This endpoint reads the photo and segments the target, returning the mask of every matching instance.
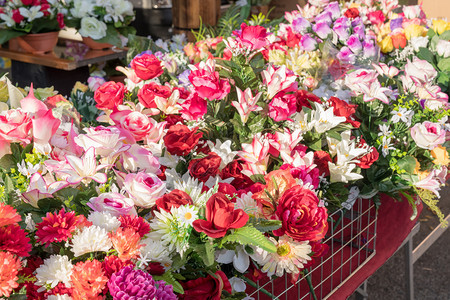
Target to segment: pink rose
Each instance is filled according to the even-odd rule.
[[[381,24],[385,21],[385,17],[382,11],[380,10],[372,12],[371,11],[368,15],[368,17],[371,23],[375,25],[377,25]]]
[[[129,171],[134,172],[139,170],[144,172],[156,174],[156,175],[160,174],[160,165],[157,158],[153,156],[151,152],[145,148],[137,144],[133,144],[129,149],[122,154],[122,163],[124,168]]]
[[[133,200],[136,206],[146,208],[150,208],[155,205],[156,200],[164,195],[166,191],[166,186],[156,175],[140,172],[136,174],[132,173],[126,175],[125,179],[124,184],[125,189]]]
[[[75,143],[86,151],[88,149],[92,147],[96,150],[96,154],[101,156],[106,157],[115,152],[123,145],[123,140],[126,138],[121,135],[119,128],[113,126],[111,127],[97,126],[99,127],[93,127],[85,128],[86,134],[81,134],[73,138]]]
[[[442,129],[440,124],[435,123],[426,121],[421,124],[419,123],[415,125],[411,128],[411,136],[416,143],[418,147],[431,150],[437,146],[445,142],[446,130]]]
[[[153,129],[153,125],[147,116],[137,111],[133,111],[123,116],[120,120],[121,127],[129,131],[137,141],[143,140],[146,136]]]
[[[180,111],[182,115],[183,118],[190,121],[197,120],[201,118],[206,114],[207,110],[207,102],[204,98],[199,97],[197,93],[193,93],[181,104],[182,110]]]
[[[297,105],[296,104],[296,98],[294,94],[290,94],[278,93],[272,100],[269,104],[269,115],[275,122],[287,120],[292,114],[296,112]]]
[[[140,78],[144,80],[148,80],[159,76],[163,73],[163,69],[161,65],[161,61],[153,54],[144,54],[136,56],[131,62],[130,65],[133,70],[134,70],[136,75]]]
[[[23,142],[28,144],[31,140],[30,135],[30,130],[32,127],[32,121],[27,113],[19,109],[14,109],[5,111],[0,114],[0,139],[11,142]]]
[[[264,27],[258,25],[256,26],[249,26],[245,23],[241,23],[241,31],[236,31],[233,33],[237,35],[236,40],[251,51],[257,50],[262,48],[270,44],[270,43],[267,37],[271,33],[268,33]]]
[[[125,214],[137,215],[136,211],[134,207],[134,203],[132,199],[128,198],[123,195],[119,193],[109,192],[111,193],[104,193],[96,197],[91,198],[87,204],[89,207],[95,211],[102,212],[107,212],[114,216],[127,215]]]
[[[191,67],[192,70],[189,76],[189,80],[193,85],[195,90],[200,97],[206,98],[209,100],[220,100],[226,97],[230,91],[230,85],[228,81],[224,79],[220,79],[219,73],[215,69],[215,63],[213,59],[208,59],[205,64],[203,61],[196,65]]]

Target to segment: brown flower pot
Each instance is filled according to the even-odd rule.
[[[58,41],[58,31],[53,32],[41,33],[33,34],[29,34],[22,36],[17,37],[13,40],[10,41],[10,50],[22,51],[34,54],[44,54],[52,51],[56,45]]]
[[[108,49],[113,47],[113,45],[108,43],[101,43],[97,42],[91,38],[89,37],[82,37],[83,41],[83,43],[93,50],[97,50]]]

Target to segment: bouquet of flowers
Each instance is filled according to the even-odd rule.
[[[126,46],[126,40],[129,34],[135,34],[135,29],[129,25],[135,19],[132,2],[126,0],[104,1],[82,0],[71,0],[66,2],[66,7],[67,13],[65,16],[67,26],[76,28],[82,37],[88,37],[100,43],[108,43],[120,47]]]
[[[21,1],[5,0],[0,3],[0,29],[1,33],[0,38],[0,44],[3,44],[12,38],[32,33],[30,34],[58,31],[64,27],[64,15],[63,2],[58,0],[49,1],[45,0],[39,1]]]

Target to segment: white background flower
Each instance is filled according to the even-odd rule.
[[[97,18],[91,17],[84,17],[81,21],[81,29],[80,27],[79,32],[82,36],[86,37],[90,37],[95,40],[101,39],[102,38],[106,36],[106,31],[107,27],[105,23],[96,19]]]

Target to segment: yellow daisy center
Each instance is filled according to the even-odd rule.
[[[289,244],[285,243],[277,247],[277,254],[282,257],[289,255],[291,252],[291,248]]]
[[[187,212],[187,214],[186,212],[184,216],[186,220],[190,220],[192,217],[192,216],[191,212]]]

